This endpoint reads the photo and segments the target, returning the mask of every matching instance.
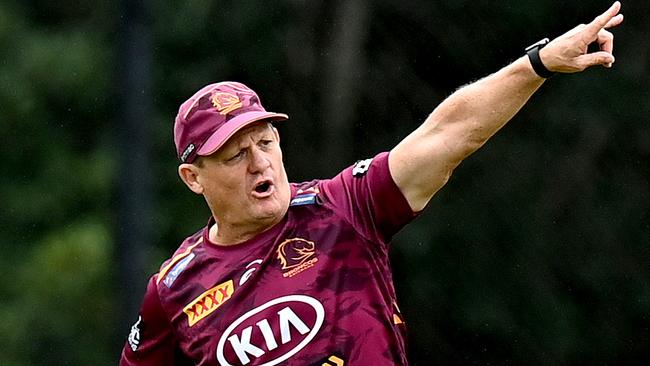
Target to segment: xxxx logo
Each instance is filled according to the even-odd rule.
[[[315,242],[299,238],[293,238],[286,240],[280,244],[277,250],[277,257],[282,265],[283,273],[283,277],[292,277],[305,270],[314,266],[318,259],[315,255]]]
[[[188,323],[190,327],[209,315],[222,305],[225,302],[230,299],[234,291],[234,285],[232,280],[220,284],[206,291],[186,306],[183,310],[188,316]]]

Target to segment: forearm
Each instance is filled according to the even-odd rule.
[[[459,89],[439,105],[419,128],[414,133],[423,137],[444,139],[448,161],[458,163],[479,148],[517,113],[539,87],[543,84],[544,79],[535,74],[527,57],[522,57],[493,74]]]

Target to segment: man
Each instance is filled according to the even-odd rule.
[[[265,111],[254,91],[241,83],[227,82],[207,85],[179,107],[174,129],[175,143],[181,163],[177,172],[191,191],[204,196],[212,214],[207,226],[184,241],[172,257],[149,282],[138,321],[133,326],[122,354],[121,365],[407,365],[403,319],[396,301],[387,255],[389,239],[420,212],[446,182],[457,165],[481,146],[514,115],[551,74],[577,72],[595,65],[612,66],[613,35],[606,30],[623,22],[618,1],[589,24],[579,26],[550,42],[546,41],[529,48],[526,55],[492,75],[458,90],[431,113],[424,123],[389,152],[356,163],[333,178],[290,185],[283,166],[280,137],[271,122],[286,120],[288,115]],[[601,50],[588,54],[587,46],[596,41]]]

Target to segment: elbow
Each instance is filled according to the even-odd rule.
[[[439,141],[436,144],[444,146],[447,155],[451,161],[456,163],[454,167],[485,144],[491,135],[484,124],[477,120],[472,118],[464,118],[464,116],[442,115],[434,110],[427,120],[427,129],[423,131],[427,136]]]
[[[472,154],[485,144],[486,139],[480,138],[477,134],[469,132],[471,133],[446,134],[442,141],[449,158],[448,160],[450,164],[449,170],[450,174],[463,160]]]
[[[482,147],[485,143],[487,139],[482,139],[478,138],[468,137],[461,143],[462,147],[460,149],[460,153],[463,160],[475,152]]]

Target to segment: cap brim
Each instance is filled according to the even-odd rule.
[[[204,144],[197,150],[197,155],[203,156],[210,155],[217,151],[220,147],[238,131],[247,126],[255,122],[263,120],[277,121],[288,120],[288,115],[280,113],[257,111],[250,112],[244,113],[233,118],[212,134]]]

